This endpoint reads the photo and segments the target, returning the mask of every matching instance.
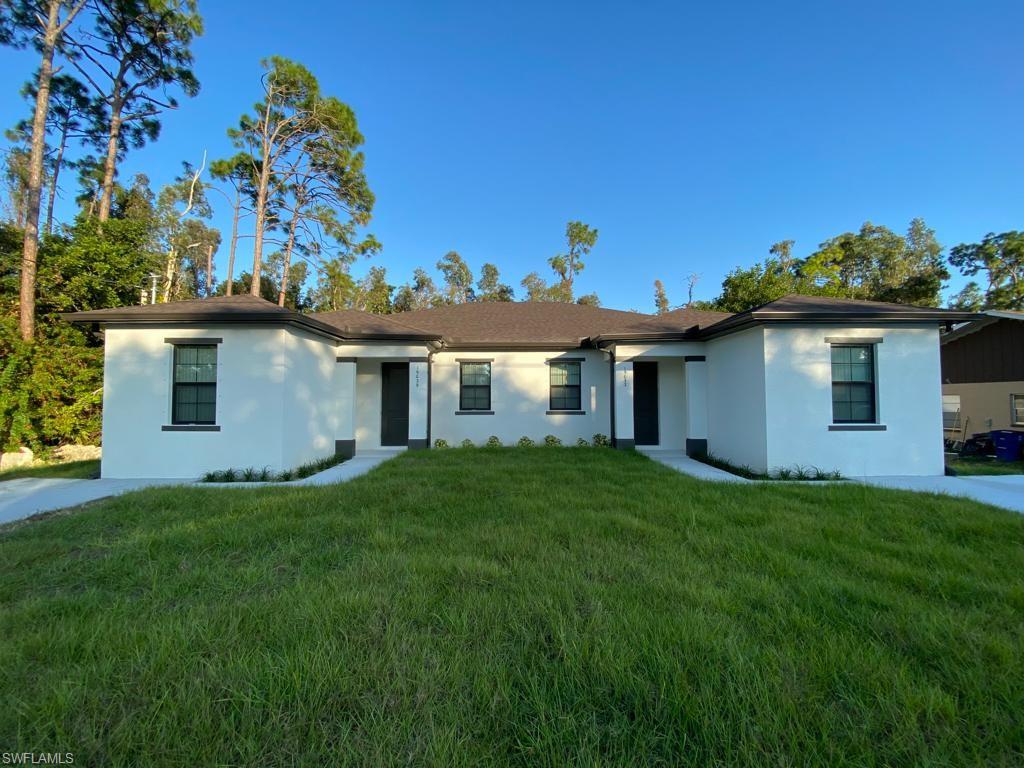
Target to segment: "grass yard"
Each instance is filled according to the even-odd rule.
[[[1017,475],[1024,474],[1024,461],[1002,461],[989,457],[959,457],[955,459],[947,458],[946,465],[958,475]]]
[[[96,459],[13,468],[8,470],[0,471],[0,482],[8,480],[23,478],[53,478],[76,479],[90,479],[99,477],[100,471],[100,460]]]
[[[344,486],[312,488],[146,490],[0,532],[0,751],[72,751],[79,765],[579,764],[806,765],[1022,765],[1024,754],[1024,517],[960,500],[846,485],[710,484],[691,480],[636,454],[599,449],[535,448],[411,452]]]

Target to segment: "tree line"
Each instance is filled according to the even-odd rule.
[[[0,223],[0,449],[26,443],[39,450],[66,441],[95,442],[99,437],[102,372],[101,340],[58,319],[61,312],[246,293],[303,311],[353,308],[385,312],[471,301],[511,301],[516,294],[492,262],[481,265],[479,279],[454,250],[437,261],[439,285],[425,268],[415,270],[410,282],[390,285],[385,266],[379,262],[358,280],[350,269],[359,259],[379,256],[383,246],[369,230],[375,199],[365,174],[364,141],[353,110],[341,100],[323,92],[316,77],[300,63],[273,55],[263,60],[255,104],[225,131],[234,148],[226,157],[208,158],[199,143],[176,177],[156,187],[145,174],[123,179],[120,173],[127,155],[160,138],[162,116],[201,91],[191,47],[204,30],[196,0],[8,0],[0,3],[0,43],[31,52],[36,63],[19,95],[26,100],[26,116],[5,132],[9,143],[3,158],[5,216]],[[520,284],[526,300],[598,303],[596,295],[575,296],[575,281],[597,239],[597,230],[575,220],[567,225],[565,249],[549,259],[551,279],[532,271]],[[225,237],[209,222],[220,205],[230,212],[231,230]],[[71,220],[60,221],[58,202],[75,186]],[[227,245],[226,264],[219,264],[222,245]]]
[[[963,243],[946,252],[922,218],[914,218],[903,235],[883,226],[865,222],[858,231],[843,233],[820,244],[816,250],[804,257],[793,256],[794,240],[784,240],[771,245],[768,258],[749,267],[738,266],[725,276],[719,296],[709,301],[693,301],[693,291],[698,275],[691,274],[688,280],[688,300],[678,306],[738,313],[792,293],[938,307],[942,302],[942,293],[953,267],[969,278],[983,276],[985,287],[972,279],[946,303],[951,308],[978,311],[984,309],[1024,309],[1024,232],[988,233],[979,243]],[[673,308],[662,279],[654,282],[655,311],[662,314]]]

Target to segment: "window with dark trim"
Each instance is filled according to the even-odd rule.
[[[216,424],[216,414],[217,345],[185,345],[174,345],[173,357],[172,425],[201,424]]]
[[[460,362],[460,410],[467,411],[475,410],[489,411],[491,407],[491,362]]]
[[[579,362],[557,362],[551,361],[549,365],[550,389],[550,410],[567,410],[576,411],[581,410],[581,367]]]
[[[833,424],[868,424],[876,422],[876,399],[874,345],[840,344],[832,344],[831,351]]]
[[[1011,424],[1014,426],[1020,426],[1024,425],[1024,395],[1018,394],[1011,394]]]

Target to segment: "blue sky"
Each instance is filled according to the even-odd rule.
[[[1020,2],[526,3],[288,3],[284,14],[279,3],[200,1],[207,31],[194,48],[203,92],[166,117],[160,141],[129,156],[121,177],[142,171],[158,186],[172,179],[182,162],[231,152],[225,132],[258,98],[259,59],[272,53],[300,60],[318,76],[325,91],[353,105],[366,138],[367,174],[378,201],[371,229],[385,245],[380,262],[396,285],[454,248],[478,271],[483,261],[494,261],[513,286],[532,269],[548,275],[546,259],[562,247],[565,222],[578,218],[600,229],[600,239],[577,283],[578,293],[597,291],[606,307],[652,311],[652,280],[664,279],[673,303],[684,301],[686,274],[700,273],[697,298],[712,298],[729,269],[761,260],[774,240],[796,239],[796,254],[805,255],[822,240],[870,220],[902,231],[913,216],[923,216],[946,247],[1024,225],[1024,81],[1019,34],[1024,18]],[[27,109],[13,94],[34,65],[31,55],[1,50],[2,125],[12,125]],[[230,231],[223,204],[215,223]]]

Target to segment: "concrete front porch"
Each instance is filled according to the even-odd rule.
[[[633,345],[616,347],[613,375],[614,438],[618,448],[644,448],[663,451],[677,451],[686,456],[704,455],[707,450],[708,420],[707,391],[707,365],[702,345],[687,343],[653,345]]]

